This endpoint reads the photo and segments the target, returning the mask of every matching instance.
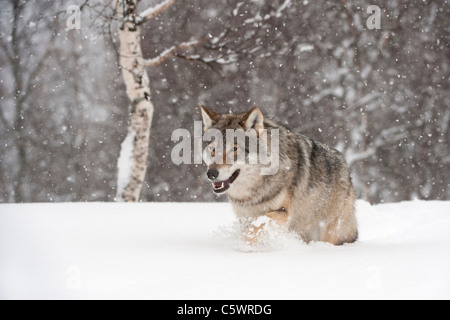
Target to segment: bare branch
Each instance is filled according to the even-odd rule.
[[[44,66],[44,65],[48,58],[48,54],[51,52],[50,45],[45,52],[42,56],[42,57],[30,73],[28,77],[27,84],[26,84],[24,92],[30,92],[33,85],[33,81],[36,77],[41,71]],[[23,101],[26,99],[27,95],[23,95],[19,98]]]
[[[177,0],[165,0],[165,1],[159,4],[154,7],[151,7],[145,10],[136,17],[136,24],[139,25],[155,17],[166,10],[173,5],[176,1]]]
[[[8,47],[7,46],[3,41],[0,41],[0,48],[2,48],[5,53],[6,57],[11,64],[13,59]]]
[[[350,8],[348,3],[347,0],[341,0],[341,2],[342,8],[346,16],[349,28],[350,28],[351,32],[354,36],[356,38],[358,38],[359,34],[359,32],[356,27],[354,21],[354,15]]]
[[[49,42],[44,52],[41,56],[41,57],[33,68],[31,68],[29,73],[28,78],[23,90],[24,93],[29,93],[32,91],[32,87],[35,83],[34,81],[39,74],[42,70],[48,60],[48,58],[50,54],[53,49],[53,44],[55,41],[56,37],[52,36],[49,40]],[[26,94],[19,96],[19,102],[22,103],[30,96]]]
[[[9,128],[10,126],[9,122],[6,119],[1,108],[0,109],[0,121],[4,126],[5,128]]]
[[[143,66],[148,67],[159,65],[169,58],[171,56],[175,54],[178,50],[187,49],[197,45],[202,41],[200,40],[194,40],[196,41],[185,42],[178,45],[177,46],[173,46],[163,51],[161,54],[154,58],[150,59],[143,59],[139,61]]]

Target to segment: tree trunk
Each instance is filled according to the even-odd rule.
[[[154,111],[154,107],[150,99],[150,81],[144,66],[142,64],[143,59],[141,45],[141,28],[134,23],[136,7],[134,1],[125,1],[117,1],[119,17],[123,20],[119,28],[120,48],[120,63],[123,77],[126,87],[127,95],[130,101],[128,134],[122,146],[122,150],[118,167],[118,181],[117,200],[128,202],[138,202],[144,181],[146,172],[150,136],[150,132]]]
[[[24,133],[25,120],[24,109],[24,92],[22,92],[23,82],[22,76],[23,72],[20,59],[19,37],[18,33],[19,23],[23,10],[23,5],[21,6],[17,1],[13,1],[13,21],[11,37],[12,47],[12,71],[14,79],[15,116],[14,121],[14,129],[16,133],[15,138],[15,143],[18,151],[17,166],[17,173],[14,185],[14,198],[16,203],[21,203],[25,201],[25,197],[23,189],[23,183],[27,159],[26,154],[26,141]]]
[[[361,161],[361,173],[363,190],[363,195],[365,200],[372,203],[372,200],[370,186],[370,177],[368,171],[368,164],[369,159],[368,158]],[[361,132],[362,138],[362,144],[360,148],[362,154],[367,153],[369,145],[369,121],[367,112],[363,112],[361,115],[362,128]]]

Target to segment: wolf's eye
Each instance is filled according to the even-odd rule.
[[[238,147],[234,147],[232,151],[235,152],[239,151],[238,150]]]
[[[216,156],[215,155],[215,148],[214,147],[210,147],[210,152],[212,157]]]

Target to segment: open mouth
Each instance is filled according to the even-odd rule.
[[[216,194],[220,194],[225,192],[229,189],[231,185],[238,177],[240,173],[240,170],[237,170],[229,179],[224,181],[218,182],[214,182],[212,183],[213,189]]]

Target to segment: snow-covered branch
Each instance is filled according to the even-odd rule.
[[[350,149],[345,153],[345,157],[347,162],[349,166],[353,166],[356,163],[367,159],[375,155],[378,148],[372,147],[363,152],[355,153],[350,150]]]
[[[176,0],[166,0],[153,7],[151,7],[147,9],[140,13],[136,19],[136,24],[141,24],[151,19],[152,19],[161,13],[166,10],[176,2]]]
[[[187,49],[194,46],[198,45],[201,41],[199,40],[194,40],[196,41],[184,42],[175,46],[173,46],[167,49],[160,53],[157,57],[150,59],[142,59],[140,62],[143,66],[148,67],[159,65],[169,58],[169,57],[173,55],[179,50]]]
[[[290,7],[292,3],[291,0],[285,0],[276,10],[272,10],[269,14],[266,14],[263,18],[260,11],[253,17],[251,18],[247,18],[244,22],[244,24],[248,24],[257,23],[265,21],[267,21],[272,18],[281,18],[282,16],[283,11]],[[234,15],[238,15],[236,11]]]
[[[291,0],[285,0],[285,2],[279,7],[275,13],[275,17],[280,18],[282,16],[282,12],[286,9],[291,5]]]
[[[245,5],[244,1],[238,2],[223,29],[217,37],[207,33],[205,44],[203,48],[208,51],[207,57],[197,53],[190,56],[176,53],[177,57],[192,61],[197,61],[203,63],[215,71],[220,72],[221,66],[237,63],[243,57],[249,58],[257,56],[263,49],[266,57],[279,54],[288,49],[285,47],[291,47],[291,43],[283,48],[283,43],[282,43],[284,28],[278,26],[283,15],[293,4],[293,0],[284,0],[277,4],[270,4],[252,13],[248,9],[244,11],[240,9]],[[268,41],[267,30],[271,30],[277,34],[273,37],[278,41]]]
[[[345,156],[348,163],[351,166],[360,161],[365,160],[375,155],[379,148],[394,144],[407,138],[407,137],[402,127],[394,127],[382,131],[372,144],[371,143],[367,149],[361,152],[355,152],[350,149],[346,151]]]

